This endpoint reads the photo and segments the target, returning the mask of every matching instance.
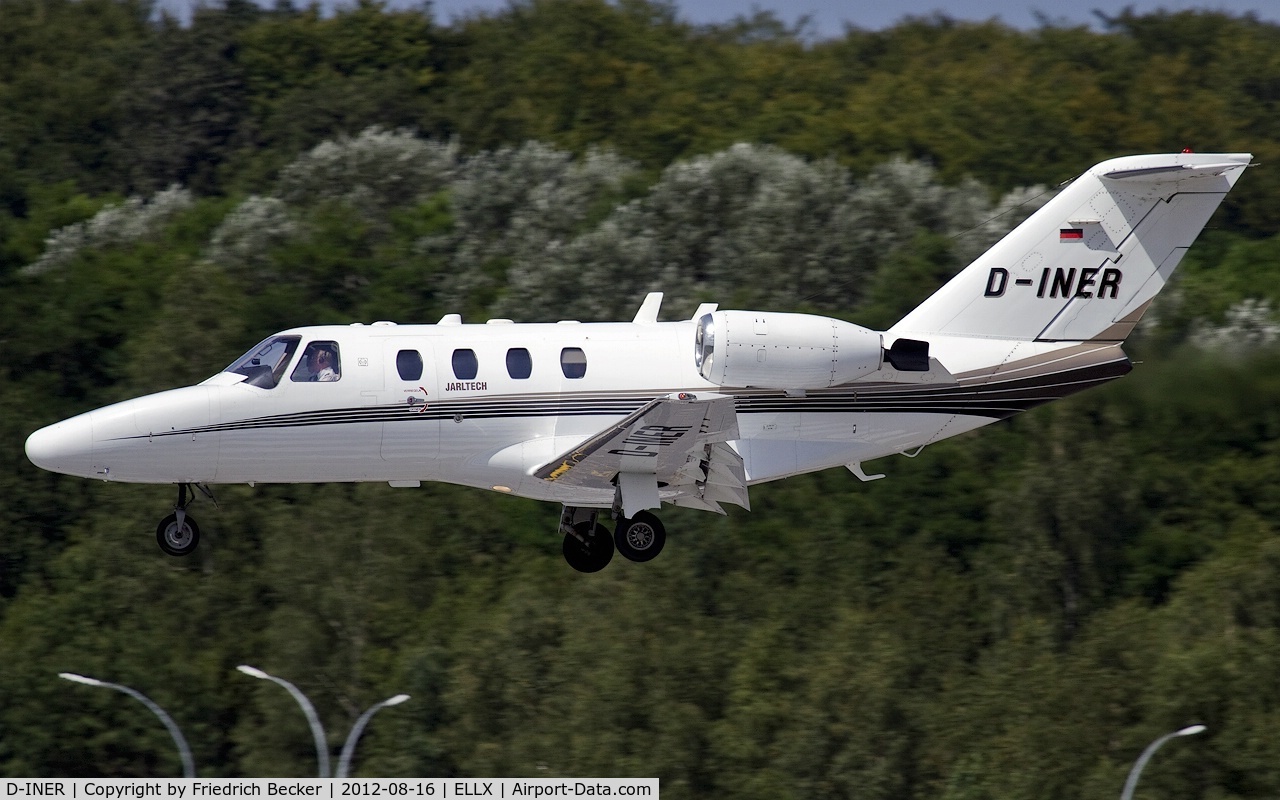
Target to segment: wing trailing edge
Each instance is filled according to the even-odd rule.
[[[638,410],[532,471],[534,478],[569,486],[604,489],[616,488],[628,517],[639,508],[654,507],[654,497],[662,502],[724,513],[718,504],[727,502],[749,508],[744,464],[740,455],[727,443],[740,437],[733,397],[718,394],[681,392],[656,398]]]

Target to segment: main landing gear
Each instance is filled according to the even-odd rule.
[[[195,498],[188,499],[189,486],[193,485],[203,494],[216,504],[211,491],[204,485],[181,483],[178,486],[178,496],[173,513],[161,520],[156,530],[157,543],[166,554],[176,557],[186,556],[193,552],[199,544],[200,532],[195,520],[186,513],[186,509]]]
[[[562,550],[565,559],[572,568],[580,572],[591,573],[600,571],[612,561],[615,550],[627,559],[636,562],[647,562],[658,556],[666,542],[666,530],[656,516],[646,511],[638,512],[633,518],[619,517],[613,535],[598,520],[600,509],[564,506],[559,529],[565,534]]]

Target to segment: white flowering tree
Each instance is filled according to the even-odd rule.
[[[942,185],[928,165],[898,160],[882,166],[858,183],[834,161],[810,162],[773,147],[739,144],[725,151],[669,166],[648,193],[615,209],[597,225],[568,242],[560,240],[510,249],[509,288],[496,309],[530,318],[566,316],[566,308],[587,319],[625,318],[647,291],[667,292],[667,314],[690,313],[699,301],[713,301],[738,307],[811,308],[846,314],[865,300],[865,287],[891,252],[909,245],[920,230],[955,238],[956,260],[979,252],[1036,207],[1040,192],[1018,193],[998,206],[991,203],[984,188],[972,180],[954,188]]]
[[[875,168],[858,181],[834,160],[809,161],[772,146],[745,144],[671,165],[645,190],[638,165],[607,151],[591,150],[579,156],[539,142],[464,155],[459,144],[376,127],[317,145],[283,169],[271,193],[247,197],[228,212],[203,247],[203,262],[252,291],[287,292],[295,308],[315,303],[319,313],[344,316],[416,314],[419,322],[446,311],[526,320],[627,319],[648,291],[667,293],[666,318],[686,315],[704,300],[736,307],[818,311],[856,317],[860,308],[875,306],[878,322],[905,311],[1048,198],[1042,189],[1017,190],[994,204],[985,188],[972,180],[948,187],[927,164],[896,159]],[[136,198],[55,233],[44,256],[27,270],[38,273],[65,263],[86,248],[117,246],[145,235],[192,203],[186,190],[175,188],[146,201]]]
[[[340,201],[362,214],[372,215],[415,204],[449,186],[456,176],[459,160],[459,145],[455,142],[442,142],[422,138],[407,130],[390,131],[373,126],[354,136],[323,142],[298,158],[282,171],[277,188],[277,196],[290,205],[304,207],[325,201]]]
[[[84,251],[122,245],[159,235],[163,226],[191,207],[194,201],[191,191],[175,185],[148,198],[132,197],[121,203],[107,205],[88,220],[57,229],[47,238],[44,252],[39,259],[25,268],[24,274],[37,275],[64,267]]]

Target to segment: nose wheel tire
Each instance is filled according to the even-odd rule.
[[[180,525],[176,512],[166,517],[159,523],[156,533],[157,542],[162,550],[170,556],[180,557],[188,555],[195,550],[199,542],[200,535],[198,526],[192,517],[185,515]]]
[[[641,511],[632,518],[623,518],[619,519],[614,536],[617,551],[626,558],[634,562],[647,562],[657,557],[665,546],[666,536],[665,528],[658,518],[649,512]]]
[[[564,558],[573,569],[585,573],[593,573],[602,570],[612,559],[614,552],[614,540],[603,525],[584,522],[574,526],[574,533],[565,536],[562,549]]]

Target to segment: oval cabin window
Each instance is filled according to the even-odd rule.
[[[530,377],[532,369],[532,361],[529,351],[524,348],[512,348],[507,351],[506,360],[507,370],[512,379],[526,379]]]
[[[562,371],[565,377],[569,379],[579,379],[585,377],[587,364],[585,354],[582,349],[574,347],[567,347],[562,349],[560,359]]]
[[[469,349],[458,349],[453,352],[451,362],[454,375],[457,380],[464,381],[474,380],[478,372],[478,360],[474,351]]]
[[[396,360],[397,370],[401,379],[405,381],[417,381],[422,377],[423,369],[423,358],[417,350],[400,350],[397,355]]]

